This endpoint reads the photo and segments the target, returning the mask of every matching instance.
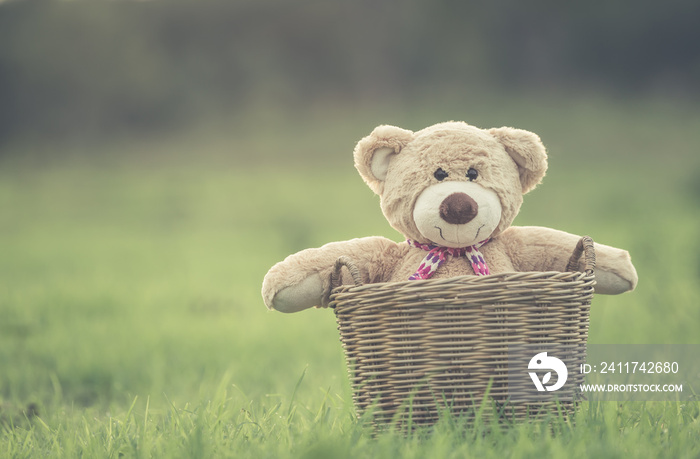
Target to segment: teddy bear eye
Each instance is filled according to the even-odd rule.
[[[476,169],[472,168],[470,168],[467,173],[466,175],[469,180],[472,181],[476,180],[478,176],[478,172]]]
[[[439,181],[441,181],[448,177],[448,173],[443,170],[442,168],[438,168],[434,173],[434,177]]]

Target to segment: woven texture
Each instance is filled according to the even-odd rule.
[[[593,293],[595,259],[592,240],[586,236],[578,244],[567,269],[578,269],[580,255],[585,254],[584,272],[527,272],[414,281],[335,287],[332,292],[330,306],[335,311],[342,344],[345,351],[356,410],[361,416],[370,408],[377,426],[405,422],[409,417],[412,424],[433,424],[444,411],[469,416],[481,405],[488,390],[488,399],[496,408],[482,411],[485,417],[497,415],[503,418],[517,420],[547,415],[555,410],[572,411],[577,403],[573,388],[556,393],[563,399],[558,405],[550,399],[513,400],[520,390],[532,391],[531,381],[523,383],[524,387],[509,383],[509,356],[512,370],[513,352],[523,346],[546,345],[550,352],[566,362],[569,372],[569,387],[576,387],[584,380],[577,367],[585,361],[585,346],[588,334],[590,304]],[[332,280],[337,286],[341,267],[347,266],[358,284],[360,275],[350,260],[340,258]],[[526,373],[530,354],[519,358]]]

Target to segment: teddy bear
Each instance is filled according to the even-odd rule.
[[[267,308],[289,313],[328,305],[331,287],[330,278],[335,262],[340,256],[350,257],[359,269],[363,283],[397,282],[470,275],[483,276],[508,272],[541,271],[565,271],[567,262],[580,236],[549,228],[532,226],[525,227],[511,226],[523,202],[523,196],[541,183],[547,169],[547,153],[538,135],[525,130],[508,127],[481,129],[463,122],[450,121],[434,125],[416,132],[389,125],[378,126],[358,143],[354,151],[355,166],[366,183],[380,198],[381,210],[391,225],[406,238],[398,243],[383,237],[364,237],[303,250],[274,265],[263,279],[262,295]],[[618,294],[635,289],[637,274],[627,251],[596,243],[596,294]]]

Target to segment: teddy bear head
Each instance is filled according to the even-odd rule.
[[[369,187],[380,196],[382,211],[392,226],[408,238],[420,243],[456,248],[469,246],[499,234],[511,225],[521,206],[524,194],[533,189],[543,178],[547,168],[547,158],[544,146],[536,134],[523,130],[506,127],[485,130],[460,122],[445,122],[414,132],[393,126],[381,125],[358,143],[354,152],[355,166]]]

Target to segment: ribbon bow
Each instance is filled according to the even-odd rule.
[[[447,259],[447,255],[453,256],[466,256],[470,262],[476,276],[490,275],[490,272],[482,254],[478,249],[489,241],[489,238],[471,246],[460,248],[443,247],[431,244],[422,244],[411,240],[407,240],[408,244],[412,246],[429,252],[419,266],[417,271],[409,277],[409,280],[422,280],[430,278],[433,274]]]

